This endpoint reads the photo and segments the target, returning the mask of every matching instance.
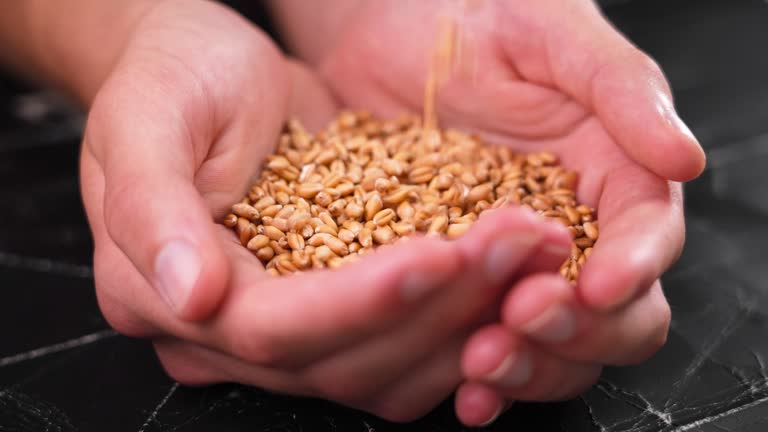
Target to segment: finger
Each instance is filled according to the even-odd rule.
[[[108,289],[104,289],[103,281],[114,277],[113,269],[123,262],[114,262],[104,252],[106,244],[113,244],[103,224],[102,207],[104,180],[101,169],[85,145],[81,148],[80,169],[80,185],[84,206],[94,240],[94,278],[96,289],[97,300],[102,313],[111,326],[124,334],[138,337],[147,335],[155,329],[151,324],[137,315],[131,310],[125,307],[122,301]],[[128,262],[129,268],[135,273],[132,265]],[[139,276],[141,284],[145,284],[144,280]]]
[[[173,313],[162,300],[159,294],[136,269],[133,264],[115,244],[107,230],[103,216],[104,176],[101,168],[88,147],[84,145],[81,154],[81,187],[84,205],[94,240],[94,279],[97,297],[102,313],[113,328],[126,335],[137,337],[147,337],[160,332],[158,322],[167,317],[173,317]]]
[[[224,294],[229,268],[213,231],[212,216],[194,185],[195,159],[194,143],[190,141],[190,135],[197,132],[186,129],[184,115],[175,108],[153,109],[150,117],[146,106],[139,106],[144,99],[126,95],[125,89],[97,97],[85,142],[99,165],[104,179],[102,216],[109,235],[130,260],[132,264],[156,290],[174,313],[182,319],[197,320],[206,317],[217,307]]]
[[[502,325],[497,324],[484,327],[471,336],[465,347],[462,357],[462,372],[469,381],[483,383],[496,390],[506,399],[529,401],[549,401],[562,400],[579,394],[595,383],[601,372],[601,366],[593,363],[583,363],[566,360],[548,353],[527,342],[522,338],[513,334]]]
[[[553,223],[552,230],[544,239],[540,244],[538,248],[520,268],[518,274],[522,275],[533,274],[543,272],[553,272],[557,271],[566,259],[570,256],[572,239],[571,235],[563,225],[559,223]]]
[[[132,324],[122,317],[140,317],[150,323],[155,332],[170,334],[244,359],[252,363],[296,367],[395,323],[411,313],[431,290],[439,289],[445,279],[455,276],[452,272],[443,271],[446,265],[453,271],[460,271],[456,251],[436,239],[412,239],[417,248],[405,249],[403,254],[393,248],[364,257],[358,265],[350,265],[338,272],[322,271],[282,278],[268,276],[256,259],[229,231],[221,228],[219,235],[233,265],[230,293],[215,318],[200,324],[185,323],[172,315],[159,300],[159,296],[132,266],[121,250],[109,240],[97,243],[95,268],[100,298],[109,297],[110,323],[121,331],[135,335]],[[99,225],[95,224],[94,233],[99,232]]]
[[[359,261],[334,270],[319,270],[282,277],[267,276],[254,260],[253,256],[238,243],[229,248],[231,260],[235,263],[232,281],[233,290],[220,310],[219,318],[212,323],[205,338],[224,348],[254,362],[289,363],[297,367],[318,357],[339,351],[343,347],[397,324],[414,313],[427,299],[433,296],[462,271],[464,267],[456,245],[434,238],[415,238],[406,243],[386,247],[364,256]],[[232,237],[231,233],[224,231],[223,236]]]
[[[456,393],[454,405],[457,416],[462,423],[471,427],[485,427],[495,422],[502,413],[506,405],[504,400],[497,390],[483,383],[477,382],[468,382],[461,385]]]
[[[510,243],[508,248],[519,248],[518,243],[526,237],[535,244],[517,267],[511,265],[507,267],[503,275],[499,276],[497,280],[515,279],[517,275],[543,271],[555,271],[568,256],[570,252],[572,238],[570,232],[561,224],[542,217],[538,214],[523,207],[511,207],[502,209],[489,210],[483,213],[480,219],[482,223],[473,226],[470,236],[477,238],[487,237],[490,244],[500,251],[505,243]],[[466,255],[472,257],[480,256],[485,252],[483,243],[473,242],[462,242]],[[505,233],[509,234],[510,242],[505,241]],[[495,255],[488,253],[489,259]],[[492,260],[485,263],[491,266]]]
[[[460,335],[434,352],[423,362],[409,369],[406,374],[394,381],[387,387],[374,391],[370,398],[359,407],[391,421],[404,422],[415,420],[426,414],[450,396],[457,388],[463,379],[461,375],[460,362],[460,356],[462,348],[466,340],[466,335]]]
[[[677,260],[683,247],[685,234],[681,186],[661,179],[639,166],[627,165],[608,174],[598,205],[599,224],[599,238],[579,277],[577,289],[581,299],[587,306],[604,311],[617,309],[648,288]]]
[[[338,271],[319,271],[288,278],[269,277],[253,255],[241,245],[230,232],[220,227],[220,240],[233,265],[232,290],[216,318],[203,325],[193,325],[178,321],[160,302],[159,296],[135,269],[125,255],[111,240],[101,219],[96,216],[92,224],[97,243],[95,267],[98,290],[111,324],[124,333],[145,335],[150,331],[172,334],[259,363],[280,364],[284,366],[301,364],[395,323],[412,312],[419,302],[461,271],[460,255],[454,244],[435,239],[414,239],[405,247],[384,249]],[[86,199],[89,215],[100,212],[100,203]],[[133,321],[148,322],[151,328],[137,328]],[[84,166],[98,166],[91,160],[84,158]],[[98,189],[98,182],[88,182],[90,188]]]
[[[430,355],[434,349],[454,337],[456,332],[485,319],[483,315],[489,306],[497,304],[503,287],[508,280],[519,272],[521,267],[551,234],[560,232],[531,212],[517,207],[495,211],[479,220],[468,233],[456,241],[448,244],[458,248],[456,255],[461,257],[462,263],[461,270],[451,276],[438,292],[400,324],[378,334],[371,334],[369,339],[346,350],[334,351],[332,356],[311,368],[310,375],[321,382],[330,376],[338,376],[337,381],[348,380],[365,384],[371,388],[386,386],[390,377],[398,376]],[[371,369],[379,372],[375,376],[370,374]],[[424,249],[419,246],[417,253],[424,253]],[[442,271],[449,271],[450,267],[445,265]]]
[[[652,288],[618,311],[607,313],[592,312],[579,306],[572,289],[562,277],[551,275],[535,275],[520,281],[508,295],[502,307],[502,321],[510,331],[526,335],[545,351],[566,359],[581,362],[620,365],[637,363],[646,359],[660,348],[666,342],[670,321],[670,308],[665,299],[659,282],[654,283]]]
[[[154,343],[157,354],[166,373],[176,381],[186,385],[202,385],[223,382],[235,382],[252,385],[283,393],[324,398],[370,412],[391,421],[410,421],[422,416],[448,397],[461,381],[458,358],[463,340],[458,339],[438,352],[425,365],[400,378],[393,387],[379,389],[361,396],[364,400],[347,400],[333,398],[339,391],[333,389],[340,384],[330,379],[319,387],[308,387],[301,374],[257,366],[199,345],[176,339],[161,339]]]
[[[554,1],[539,2],[540,6],[522,11],[511,4],[504,4],[498,18],[504,23],[503,47],[521,75],[531,81],[555,86],[564,90],[572,97],[595,112],[609,132],[633,159],[662,177],[677,181],[686,181],[697,177],[704,169],[705,155],[698,142],[676,113],[668,84],[659,67],[646,55],[637,49],[602,17],[597,7],[589,2],[562,2]],[[553,31],[553,20],[557,21],[557,30]],[[558,11],[556,17],[551,16],[553,8]]]
[[[234,382],[256,386],[270,390],[294,395],[313,396],[320,396],[304,385],[297,374],[278,369],[273,369],[252,364],[237,358],[188,341],[172,338],[164,338],[155,341],[153,344],[161,364],[168,375],[178,382],[187,385],[204,385],[223,382]]]

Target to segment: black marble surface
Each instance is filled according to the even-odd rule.
[[[682,259],[663,279],[674,317],[669,342],[655,358],[640,366],[607,370],[598,385],[580,398],[556,404],[516,404],[491,430],[640,432],[651,431],[768,431],[768,267],[765,254],[768,241],[768,106],[768,3],[756,0],[637,0],[605,2],[608,16],[640,46],[660,61],[674,86],[679,109],[708,151],[709,166],[703,177],[687,186],[688,243]],[[48,93],[27,89],[0,79],[0,361],[0,431],[184,431],[464,431],[452,415],[450,401],[419,422],[399,426],[324,402],[277,396],[233,384],[197,389],[180,387],[164,375],[148,342],[121,337],[110,330],[98,311],[93,288],[90,238],[79,198],[77,182],[77,152],[82,117]]]

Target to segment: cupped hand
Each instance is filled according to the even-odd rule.
[[[671,315],[657,279],[677,259],[685,239],[680,183],[695,177],[703,170],[704,155],[698,143],[675,112],[668,84],[656,64],[627,41],[603,18],[592,0],[548,0],[531,2],[490,1],[470,2],[462,15],[455,10],[459,2],[366,2],[352,9],[345,23],[347,29],[318,63],[338,99],[347,106],[366,107],[385,117],[404,110],[421,110],[430,54],[441,13],[456,16],[462,29],[459,59],[450,79],[438,90],[437,109],[442,124],[476,131],[491,141],[524,151],[549,150],[559,155],[564,166],[579,172],[578,199],[598,210],[600,236],[574,290],[557,277],[537,276],[514,283],[503,303],[501,323],[492,324],[474,333],[463,354],[463,370],[468,382],[459,390],[456,401],[458,416],[469,425],[482,424],[500,411],[505,399],[550,400],[571,396],[593,384],[603,365],[639,362],[657,350],[665,341]]]
[[[211,2],[161,2],[138,23],[122,57],[95,98],[90,111],[81,160],[82,193],[95,241],[95,275],[99,304],[110,323],[124,334],[153,338],[161,362],[171,376],[188,385],[232,380],[278,391],[327,398],[395,420],[418,418],[450,394],[462,380],[460,354],[469,332],[477,326],[485,311],[499,301],[506,281],[556,266],[568,252],[567,232],[520,209],[499,210],[482,218],[465,237],[452,243],[423,237],[387,247],[339,270],[314,272],[282,278],[271,277],[230,231],[217,224],[246,191],[291,113],[315,128],[331,117],[336,108],[317,78],[299,66],[284,59],[263,35],[230,11]]]

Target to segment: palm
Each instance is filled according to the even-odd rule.
[[[437,108],[441,125],[475,131],[492,142],[524,151],[549,150],[559,155],[564,166],[582,174],[578,188],[578,199],[597,208],[601,222],[601,242],[584,274],[590,285],[598,285],[617,300],[631,287],[647,288],[677,253],[681,236],[679,216],[679,187],[658,177],[629,157],[606,127],[605,114],[615,106],[588,106],[584,101],[594,95],[594,83],[577,76],[585,68],[561,46],[557,61],[547,57],[553,45],[566,43],[567,30],[557,40],[540,22],[552,6],[548,1],[528,5],[520,14],[501,1],[491,13],[506,21],[501,28],[481,15],[467,17],[464,53],[448,82],[439,89]],[[427,2],[409,3],[406,11],[391,12],[386,1],[369,6],[362,12],[321,65],[330,85],[344,105],[369,109],[382,116],[393,116],[402,111],[419,112],[422,106],[428,59],[435,36],[435,9]],[[673,222],[670,235],[673,245],[654,259],[650,257],[664,242],[657,236],[648,236],[648,229],[633,227],[649,219],[658,223]],[[613,272],[594,272],[594,268],[608,268],[618,253],[627,256],[624,265],[612,266]]]

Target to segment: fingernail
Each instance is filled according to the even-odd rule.
[[[479,427],[486,427],[490,425],[495,422],[504,411],[505,409],[505,405],[503,404],[499,404],[496,411],[494,413],[489,419],[478,426]]]
[[[487,279],[493,283],[501,283],[507,279],[516,271],[519,264],[527,257],[534,245],[538,243],[541,238],[539,235],[528,233],[521,234],[503,237],[493,241],[489,249],[486,260],[485,271]]]
[[[155,262],[156,283],[159,293],[172,309],[177,312],[183,308],[199,276],[202,263],[200,256],[191,244],[182,240],[176,240],[166,244],[157,256]]]
[[[509,355],[497,368],[485,377],[488,381],[505,388],[517,387],[522,385],[530,380],[532,373],[532,365],[528,353],[524,351],[519,351]]]
[[[444,274],[437,272],[420,273],[414,272],[409,272],[403,278],[401,284],[401,296],[404,302],[409,303],[416,302],[424,298],[431,292],[441,287],[445,282],[445,278]]]
[[[575,334],[575,317],[572,311],[566,306],[555,303],[538,316],[522,326],[522,331],[534,339],[544,342],[556,343],[568,341]]]

